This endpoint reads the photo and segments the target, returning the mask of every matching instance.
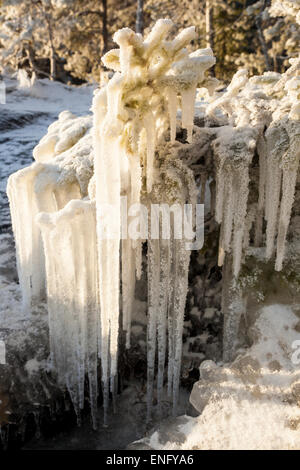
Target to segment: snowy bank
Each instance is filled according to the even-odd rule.
[[[263,306],[257,313],[257,320],[249,332],[254,344],[244,351],[229,365],[218,366],[211,361],[204,361],[200,367],[200,380],[194,384],[190,400],[193,405],[201,414],[196,418],[183,416],[164,422],[146,438],[131,445],[128,449],[160,449],[169,450],[200,449],[231,450],[246,449],[257,450],[270,449],[274,450],[293,449],[300,450],[300,368],[293,344],[300,339],[300,305],[291,306],[280,304]]]

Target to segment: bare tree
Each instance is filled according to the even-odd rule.
[[[48,34],[50,54],[49,58],[50,62],[50,80],[56,80],[57,76],[56,63],[56,58],[57,58],[54,45],[53,31],[53,27],[52,23],[53,19],[53,6],[51,0],[47,3],[42,0],[32,0],[32,4],[37,6],[40,10],[44,18]]]
[[[205,10],[206,22],[206,46],[211,48],[212,50],[213,48],[213,9],[212,0],[206,0]]]
[[[45,12],[45,17],[47,25],[49,39],[50,53],[50,80],[56,80],[57,73],[56,68],[56,54],[54,46],[53,35],[52,23],[50,15],[48,12]]]
[[[213,0],[206,0],[205,5],[205,10],[206,38],[206,47],[211,48],[213,51],[214,45],[214,40],[213,19]],[[215,72],[214,68],[213,66],[210,70],[210,74],[214,76]]]
[[[102,55],[107,51],[108,47],[108,38],[107,19],[107,0],[102,0],[102,10],[103,8],[102,15],[102,36],[103,44],[102,51]]]
[[[144,34],[143,33],[144,26],[143,21],[143,7],[144,1],[142,0],[137,0],[137,5],[136,24],[136,33]]]
[[[267,1],[264,1],[261,8],[259,13],[255,18],[255,24],[258,32],[258,36],[261,47],[262,53],[263,53],[266,67],[266,70],[269,71],[272,69],[271,66],[271,61],[269,55],[267,46],[263,32],[262,27],[262,14],[267,5]]]

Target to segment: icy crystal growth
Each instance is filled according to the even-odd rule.
[[[104,420],[106,424],[110,391],[115,402],[117,388],[119,319],[121,311],[123,328],[126,332],[126,346],[130,348],[130,330],[136,278],[141,277],[142,261],[142,239],[120,238],[124,228],[121,222],[121,200],[126,195],[128,206],[142,202],[148,206],[151,202],[182,205],[195,202],[196,191],[193,173],[177,157],[175,152],[164,152],[164,147],[168,142],[172,146],[176,139],[176,117],[179,100],[181,104],[182,127],[186,129],[188,142],[192,142],[193,134],[194,106],[197,86],[205,86],[205,71],[215,63],[212,50],[204,49],[189,53],[185,47],[196,37],[194,27],[186,28],[173,39],[165,39],[174,24],[166,19],[157,22],[146,38],[126,28],[115,33],[114,40],[120,48],[108,52],[102,59],[105,66],[114,70],[114,75],[106,86],[96,91],[93,102],[93,124],[89,117],[77,118],[67,111],[61,113],[58,120],[49,127],[47,134],[34,150],[35,164],[10,176],[8,190],[17,249],[18,270],[25,309],[29,310],[33,302],[43,301],[46,292],[49,316],[51,358],[60,383],[68,389],[79,417],[84,403],[84,378],[88,375],[93,423],[96,428],[97,386],[97,358],[101,359],[104,406]],[[148,240],[148,252],[148,416],[150,420],[151,412],[156,348],[158,344],[158,401],[160,407],[168,343],[168,390],[173,396],[174,412],[177,404],[181,359],[182,330],[188,277],[189,251],[185,249],[185,240]],[[122,309],[119,305],[120,284],[122,288]],[[113,207],[113,212],[104,210],[105,206]]]

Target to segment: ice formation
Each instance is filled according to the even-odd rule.
[[[90,131],[92,123],[90,118],[77,118],[66,110],[60,114],[58,121],[50,125],[47,134],[34,149],[34,158],[36,162],[10,176],[7,189],[11,210],[13,228],[16,240],[18,273],[23,295],[24,308],[28,310],[31,304],[31,299],[38,301],[44,299],[45,291],[44,257],[40,231],[34,219],[40,211],[51,212],[62,209],[69,200],[81,198],[87,194],[87,185],[92,173],[92,159],[90,150],[91,136]]]
[[[286,241],[295,194],[299,164],[299,115],[299,77],[300,59],[291,59],[291,67],[282,75],[272,72],[248,79],[245,70],[237,72],[226,92],[211,102],[207,109],[207,114],[216,116],[217,109],[228,116],[228,125],[221,127],[216,134],[217,138],[212,142],[216,168],[216,220],[221,224],[219,247],[219,264],[223,265],[226,256],[227,260],[224,270],[223,298],[224,330],[223,352],[226,361],[232,358],[240,318],[245,310],[245,300],[238,286],[238,281],[241,265],[245,258],[249,245],[253,243],[256,247],[265,245],[265,259],[270,261],[275,253],[275,268],[278,272],[282,269],[286,248]],[[258,156],[258,175],[253,160]],[[229,301],[226,290],[231,292]],[[250,172],[253,178],[250,182]]]
[[[238,279],[249,245],[266,246],[266,259],[271,259],[276,249],[275,269],[281,270],[286,250],[286,240],[293,204],[299,164],[300,132],[299,59],[292,59],[290,69],[283,75],[269,72],[249,79],[244,69],[237,72],[224,93],[214,93],[206,110],[203,127],[194,126],[194,110],[197,86],[213,91],[217,82],[204,74],[215,62],[212,51],[205,49],[189,53],[186,47],[195,37],[195,28],[186,28],[172,40],[166,39],[173,25],[170,20],[159,20],[146,38],[125,27],[113,37],[119,48],[108,52],[103,58],[104,65],[114,70],[114,75],[105,86],[96,91],[92,105],[93,117],[77,118],[67,111],[63,112],[34,150],[35,163],[9,177],[8,188],[17,253],[18,272],[23,294],[24,308],[29,311],[31,305],[44,299],[46,289],[49,316],[51,355],[60,383],[68,389],[79,417],[84,401],[84,378],[88,375],[93,423],[96,428],[97,386],[97,360],[101,359],[105,423],[107,419],[110,392],[115,402],[117,388],[119,324],[126,333],[126,347],[130,348],[130,331],[136,280],[142,276],[142,243],[147,239],[148,314],[147,341],[147,409],[150,418],[156,376],[158,409],[161,405],[164,377],[176,412],[181,363],[183,321],[188,282],[189,252],[186,248],[186,238],[174,236],[179,229],[175,216],[167,228],[171,234],[170,239],[162,237],[168,207],[187,217],[182,205],[197,202],[197,184],[201,186],[199,201],[204,202],[208,185],[210,189],[210,211],[220,225],[219,266],[224,265],[224,358],[229,359],[233,350],[240,317],[246,305],[238,289]],[[151,212],[153,204],[160,215],[156,238],[150,233],[151,217],[140,217],[139,236],[132,238],[126,215],[135,216],[140,210],[139,202]],[[181,127],[186,130],[179,134],[178,105],[181,109]]]
[[[281,270],[284,257],[286,237],[293,203],[299,163],[299,80],[298,75],[300,59],[292,59],[290,69],[282,76],[276,73],[270,72],[258,77],[247,78],[247,73],[244,69],[237,72],[225,93],[211,102],[207,109],[207,115],[215,115],[217,109],[228,115],[228,126],[221,126],[213,143],[216,169],[216,219],[221,225],[219,249],[219,264],[223,265],[225,253],[232,253],[233,277],[238,278],[242,261],[250,241],[249,234],[252,224],[255,223],[255,244],[260,247],[263,242],[263,216],[266,221],[266,259],[270,259],[274,252],[276,234],[277,242],[275,270]],[[250,215],[249,196],[249,170],[256,151],[259,157],[259,172],[258,195],[256,215],[253,215],[254,208],[253,204]]]
[[[64,110],[59,116],[58,120],[49,126],[48,133],[35,148],[33,153],[36,161],[32,165],[13,174],[9,178],[7,190],[10,204],[14,235],[16,243],[18,275],[22,292],[24,310],[30,313],[30,307],[36,303],[47,299],[48,308],[51,354],[60,384],[68,388],[77,412],[83,405],[83,391],[85,372],[89,375],[92,414],[94,420],[97,395],[97,370],[94,366],[97,362],[97,349],[89,349],[95,347],[94,335],[98,333],[94,323],[99,316],[99,308],[95,314],[96,302],[93,292],[97,293],[96,281],[92,279],[95,269],[94,258],[90,259],[93,253],[93,233],[87,230],[84,220],[91,225],[95,210],[92,202],[87,200],[89,181],[93,173],[92,134],[91,135],[92,117],[79,118]]]
[[[170,20],[159,20],[145,39],[126,27],[113,36],[119,48],[108,52],[103,59],[104,64],[116,72],[106,87],[96,94],[93,102],[94,124],[95,172],[100,296],[102,335],[101,348],[102,378],[106,397],[110,379],[110,390],[114,393],[117,370],[119,312],[119,259],[121,232],[121,194],[126,196],[130,206],[143,200],[149,205],[153,200],[153,194],[157,195],[157,202],[166,204],[172,202],[168,197],[169,187],[173,184],[171,170],[159,165],[155,153],[166,140],[165,132],[170,128],[170,141],[174,142],[176,135],[177,98],[181,96],[182,127],[186,129],[188,143],[192,140],[196,87],[204,81],[204,72],[216,62],[210,49],[200,50],[189,54],[185,48],[195,36],[194,27],[186,28],[175,39],[167,41],[166,37],[173,25]],[[159,406],[162,392],[166,350],[167,314],[169,306],[169,346],[169,391],[173,382],[173,403],[176,408],[180,369],[182,327],[187,286],[188,263],[189,257],[184,248],[184,240],[176,242],[171,248],[169,239],[163,241],[148,239],[148,416],[150,420],[155,362],[156,342],[158,342],[158,400]],[[136,271],[139,276],[141,260],[141,240],[122,240],[122,247],[122,282],[123,327],[127,332],[127,348],[130,344],[130,323]],[[174,199],[181,204],[191,200],[193,193],[187,194],[181,181],[182,176],[175,165],[176,178],[174,183],[180,183]],[[168,284],[180,283],[174,293],[175,299],[168,299]],[[113,206],[113,223],[111,212],[104,209],[105,205]],[[173,271],[170,270],[171,256],[175,257]],[[168,156],[159,151],[159,156],[162,161]],[[186,173],[184,168],[180,168],[184,178]],[[112,235],[109,239],[106,235],[110,230]],[[158,184],[160,190],[159,194],[155,188]],[[170,279],[171,271],[175,279]],[[175,304],[171,309],[168,303]]]
[[[116,72],[107,85],[96,92],[93,103],[93,127],[90,118],[76,118],[66,111],[49,128],[47,134],[33,151],[36,163],[10,177],[8,188],[18,255],[18,269],[26,310],[33,303],[41,300],[46,278],[52,360],[61,384],[68,388],[78,415],[83,406],[85,374],[89,377],[91,406],[94,425],[97,393],[97,355],[101,358],[104,405],[104,421],[106,422],[110,391],[115,402],[117,379],[120,280],[122,289],[122,325],[126,333],[126,346],[130,348],[130,325],[136,278],[141,276],[142,254],[142,241],[148,237],[148,286],[149,290],[148,321],[148,419],[151,417],[152,395],[154,384],[156,349],[158,356],[158,369],[157,380],[159,407],[162,393],[166,355],[168,349],[168,392],[172,394],[174,412],[177,404],[180,374],[182,333],[190,254],[185,245],[186,239],[151,239],[150,233],[135,240],[127,236],[127,223],[120,217],[124,198],[130,210],[142,201],[150,210],[151,203],[172,205],[181,209],[185,203],[195,203],[196,191],[193,173],[178,159],[178,149],[184,145],[176,142],[176,117],[179,100],[181,104],[182,127],[186,129],[188,143],[192,142],[195,98],[197,85],[206,86],[205,71],[216,62],[210,49],[188,52],[186,47],[195,37],[195,27],[187,28],[172,40],[165,39],[174,24],[169,20],[159,20],[145,39],[128,28],[118,31],[113,38],[120,48],[108,52],[103,59],[104,64]],[[171,222],[170,232],[176,231]],[[25,202],[19,205],[20,195]],[[159,222],[158,232],[163,230]]]

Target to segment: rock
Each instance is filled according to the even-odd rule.
[[[76,417],[67,394],[59,388],[53,375],[47,366],[49,351],[49,338],[47,316],[45,310],[41,310],[33,314],[31,318],[20,318],[12,328],[0,328],[0,338],[5,345],[6,355],[6,363],[0,365],[0,424],[1,432],[0,447],[11,449],[20,447],[27,441],[37,435],[43,434],[50,435],[57,425],[62,429],[66,423],[76,424]]]
[[[210,360],[207,360],[202,362],[199,368],[200,374],[200,378],[204,380],[206,380],[213,377],[214,373],[215,371],[216,373],[217,366],[214,361]]]
[[[189,417],[185,416],[181,416],[179,417],[166,419],[162,424],[158,426],[151,436],[151,441],[157,441],[158,445],[164,445],[171,442],[179,446],[183,444],[186,439],[186,435],[180,431],[180,426],[187,424],[189,421]],[[144,439],[146,440],[137,441],[131,444],[127,448],[127,450],[150,450],[154,449],[153,444],[151,446],[148,439]]]

